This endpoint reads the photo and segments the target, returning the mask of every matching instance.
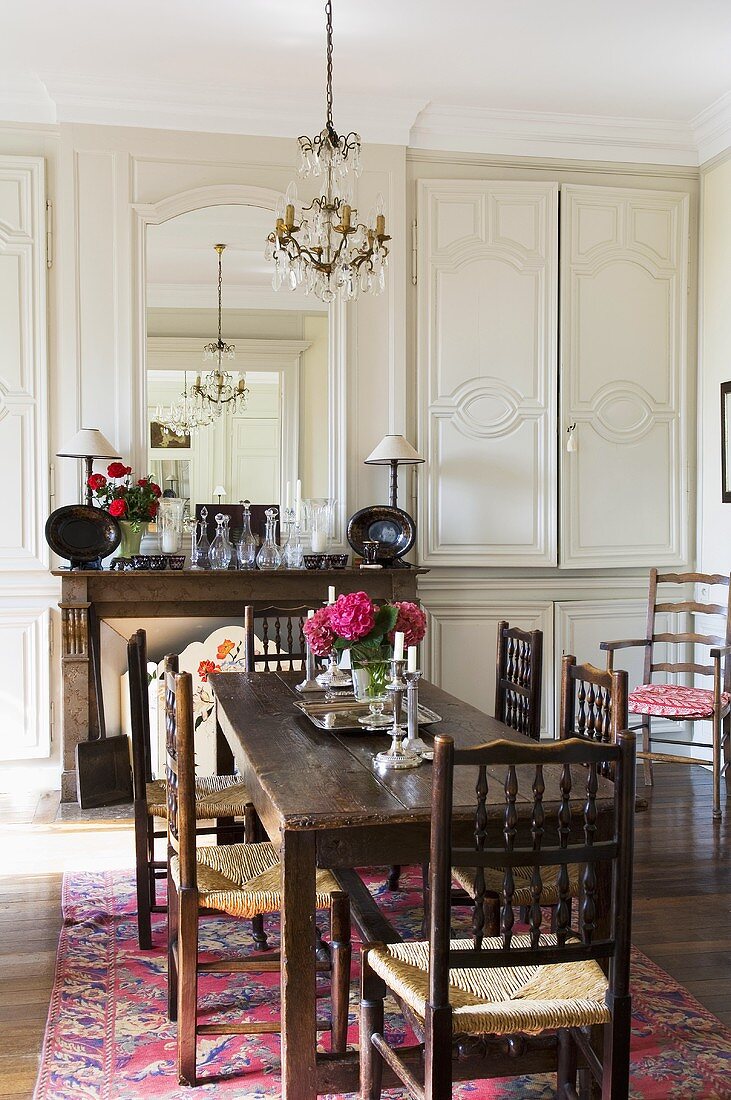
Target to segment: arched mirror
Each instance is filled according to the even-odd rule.
[[[142,413],[145,465],[166,492],[185,498],[192,514],[196,505],[218,503],[287,504],[287,493],[293,503],[297,480],[301,480],[303,497],[341,497],[343,431],[329,431],[342,364],[337,353],[343,339],[335,339],[336,309],[298,291],[272,290],[272,267],[264,258],[264,246],[273,221],[272,208],[239,202],[219,202],[171,215],[149,207],[144,218],[145,388]],[[219,336],[219,254],[221,282],[221,339],[234,350],[221,353],[221,370],[229,373],[232,392],[215,390],[210,384],[218,364],[217,352],[206,358],[205,345],[215,345]],[[341,537],[344,501],[337,500],[335,541]]]

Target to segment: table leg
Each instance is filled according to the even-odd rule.
[[[281,1051],[283,1100],[316,1100],[316,996],[315,941],[315,839],[312,833],[284,831],[281,851],[283,894],[281,925],[281,1004],[282,1026]]]

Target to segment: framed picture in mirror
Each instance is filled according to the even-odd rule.
[[[731,380],[721,384],[720,390],[721,400],[721,470],[722,502],[731,504]]]

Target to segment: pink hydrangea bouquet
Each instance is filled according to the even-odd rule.
[[[341,595],[334,603],[318,610],[304,625],[305,636],[312,652],[320,657],[350,649],[353,663],[389,657],[396,631],[404,632],[405,647],[419,644],[426,633],[426,615],[415,602],[396,602],[376,605],[364,591]]]

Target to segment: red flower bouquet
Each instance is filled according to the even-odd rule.
[[[91,475],[88,480],[88,484],[98,504],[116,518],[127,520],[136,524],[148,523],[155,518],[159,507],[158,500],[161,495],[161,488],[148,476],[133,483],[132,469],[119,461],[114,461],[107,468],[107,477],[97,473]]]

